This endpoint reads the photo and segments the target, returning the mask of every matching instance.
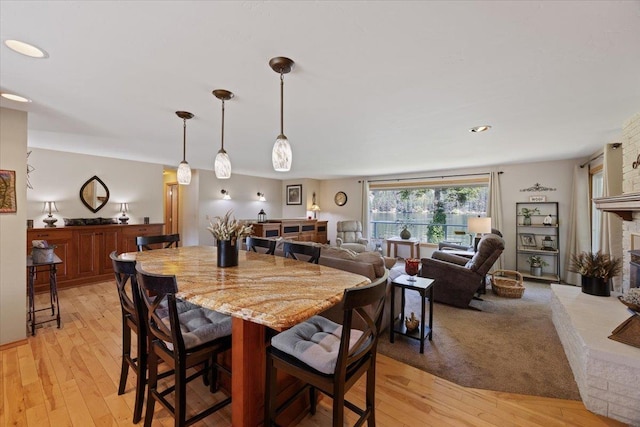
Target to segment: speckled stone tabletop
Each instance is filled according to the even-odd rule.
[[[363,276],[332,268],[291,259],[241,250],[239,254],[239,265],[235,267],[218,268],[216,264],[216,248],[211,246],[192,246],[121,254],[122,259],[135,259],[145,271],[156,274],[175,275],[178,283],[178,297],[202,306],[278,330],[286,329],[334,305],[341,300],[345,288],[367,285],[371,281]]]

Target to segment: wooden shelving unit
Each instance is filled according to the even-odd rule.
[[[516,207],[516,268],[525,278],[553,282],[560,282],[560,254],[558,202],[517,202]],[[542,275],[533,275],[527,259],[534,255],[540,256],[548,265],[542,267]],[[535,214],[530,215],[531,223],[525,223],[525,216],[522,209],[537,210]],[[551,225],[544,224],[544,218],[551,218]]]

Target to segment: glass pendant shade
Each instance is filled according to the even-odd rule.
[[[231,164],[230,159],[227,153],[222,149],[218,151],[218,152],[215,158],[214,167],[215,174],[218,179],[226,179],[230,178],[231,174]]]
[[[274,170],[277,171],[285,172],[290,170],[292,162],[292,152],[291,147],[286,136],[281,133],[277,138],[274,144],[272,154],[272,162]]]
[[[177,176],[178,184],[183,185],[189,185],[191,180],[191,170],[189,165],[186,161],[182,161],[179,165],[177,171]]]

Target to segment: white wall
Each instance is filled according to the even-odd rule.
[[[184,227],[190,227],[198,236],[198,242],[190,244],[201,244],[210,245],[214,243],[214,239],[206,228],[208,224],[207,217],[223,216],[228,210],[232,209],[234,218],[244,220],[257,221],[258,212],[263,208],[268,218],[283,218],[282,180],[277,180],[236,174],[232,173],[231,178],[223,180],[217,179],[213,171],[198,170],[199,181],[198,186],[199,200],[196,213]],[[227,190],[232,200],[222,200],[221,189]],[[265,193],[266,202],[259,202],[257,192]]]
[[[128,214],[131,224],[143,224],[143,217],[148,216],[151,223],[163,223],[163,165],[133,161],[33,148],[28,163],[35,168],[30,174],[30,181],[33,187],[27,194],[27,214],[29,219],[33,219],[35,228],[46,225],[41,221],[48,215],[42,213],[43,201],[55,201],[59,212],[52,215],[59,220],[56,224],[59,228],[64,225],[63,218],[88,218],[97,217],[114,218],[118,216],[120,203],[127,202],[130,210]],[[91,212],[80,200],[79,191],[83,184],[94,175],[98,176],[109,189],[110,197],[106,205],[96,213]]]
[[[26,338],[26,221],[27,217],[26,188],[27,122],[27,113],[10,109],[0,108],[0,169],[16,171],[16,197],[17,213],[0,213],[0,345],[20,340]]]

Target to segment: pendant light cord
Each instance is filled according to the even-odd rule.
[[[284,136],[283,127],[283,95],[284,79],[284,75],[281,70],[280,76],[281,82],[280,92],[281,98],[281,106],[280,110],[281,116],[280,124],[281,126],[281,130],[280,134]]]
[[[224,129],[225,105],[225,101],[226,100],[222,99],[222,117],[221,136],[221,150],[224,151]]]
[[[183,119],[183,162],[186,162],[186,119]]]

